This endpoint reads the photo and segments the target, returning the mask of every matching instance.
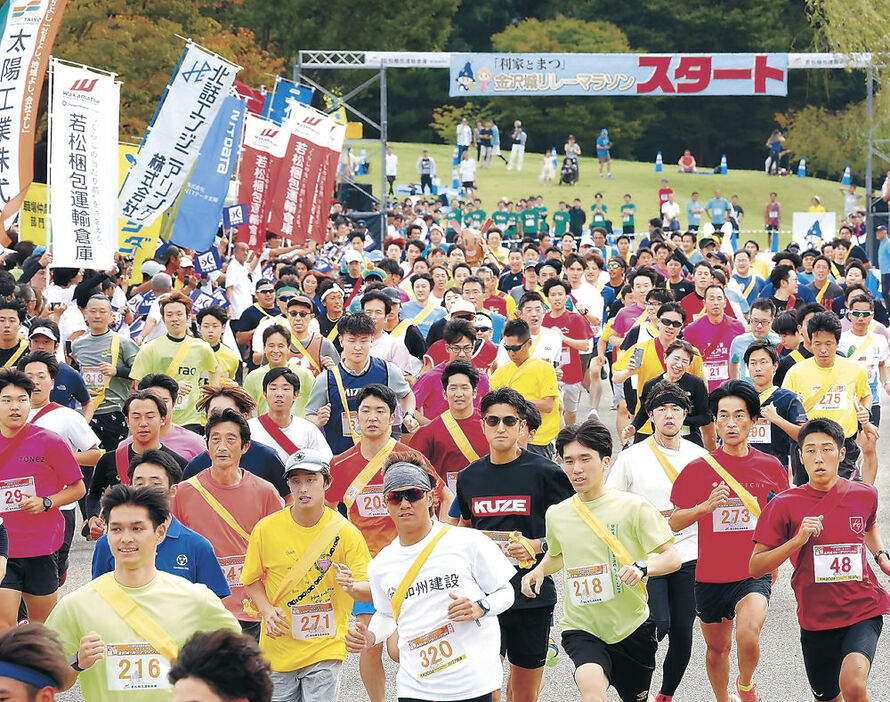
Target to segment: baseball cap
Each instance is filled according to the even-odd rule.
[[[492,329],[493,327],[492,322],[489,315],[484,313],[477,313],[474,321],[474,325],[477,330],[484,329]]]
[[[290,473],[296,470],[300,470],[313,473],[330,472],[330,465],[324,458],[320,452],[314,449],[302,449],[290,456],[285,465],[284,472],[284,477],[286,480]]]
[[[143,262],[141,268],[142,274],[151,277],[163,271],[163,266],[158,262],[152,259],[150,259]]]
[[[388,287],[381,290],[381,291],[393,304],[397,304],[401,305],[402,301],[398,290],[393,287]]]
[[[289,308],[296,305],[302,305],[312,310],[314,309],[314,303],[307,295],[299,294],[292,297],[288,300],[287,307]]]
[[[705,237],[700,240],[699,244],[699,248],[703,250],[705,248],[709,246],[716,246],[716,242],[713,238]]]
[[[728,258],[723,252],[717,251],[709,256],[713,259],[717,259],[723,263],[728,263]]]
[[[821,199],[819,195],[815,195],[811,198],[817,201],[821,202]]]
[[[45,326],[40,326],[30,330],[28,337],[29,339],[39,335],[47,337],[54,341],[58,342],[59,340],[57,335],[54,331],[49,328]]]
[[[274,286],[274,282],[266,278],[262,278],[257,281],[255,287],[255,291],[260,288],[266,286]]]
[[[366,272],[362,277],[366,280],[371,277],[378,277],[382,282],[386,277],[386,273],[382,270],[378,268],[374,268]]]
[[[875,230],[880,230],[887,231],[888,229],[886,225],[880,224],[875,227]]]
[[[604,129],[601,129],[601,134],[607,135],[608,134],[608,130],[606,128],[602,128]]]
[[[350,248],[344,253],[343,258],[344,263],[358,262],[362,262],[362,256],[359,252],[354,249]]]
[[[579,248],[586,246],[594,246],[594,242],[591,236],[585,235],[580,238],[579,244]]]
[[[523,266],[523,270],[532,269],[536,268],[537,264],[537,262],[531,261],[526,261]]]
[[[476,314],[476,309],[471,303],[462,299],[457,301],[452,305],[451,314],[453,316],[457,314]]]
[[[193,260],[188,257],[183,255],[180,259],[180,267],[193,267]]]

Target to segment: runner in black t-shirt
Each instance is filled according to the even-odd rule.
[[[527,405],[523,397],[512,388],[501,388],[486,395],[480,404],[486,438],[489,443],[490,455],[473,462],[458,475],[457,496],[461,514],[461,524],[484,531],[500,544],[508,557],[538,562],[548,548],[544,538],[546,509],[574,494],[566,474],[553,462],[541,456],[522,450],[517,443],[526,417]],[[511,697],[515,702],[534,702],[537,698],[548,648],[549,634],[556,594],[553,582],[548,577],[536,599],[529,599],[520,592],[521,576],[528,570],[518,570],[511,582],[516,593],[513,607],[498,616],[501,629],[501,652],[511,663],[510,683]],[[517,531],[534,552],[533,558],[523,546],[510,540],[509,535]]]

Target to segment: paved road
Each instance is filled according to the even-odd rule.
[[[761,694],[767,702],[806,702],[812,700],[806,680],[799,643],[799,630],[795,613],[796,604],[790,585],[790,567],[787,563],[780,571],[779,581],[773,591],[769,615],[762,635],[762,655],[756,678]],[[676,696],[677,702],[703,702],[714,699],[706,675],[704,659],[705,647],[699,630],[696,625],[692,660]],[[546,672],[546,686],[540,698],[543,702],[578,700],[580,696],[574,684],[567,656],[563,655],[558,665]],[[890,632],[885,632],[879,645],[870,679],[870,689],[873,700],[890,700]],[[85,584],[89,578],[89,565],[93,546],[76,535],[71,555],[72,564],[63,593]],[[359,675],[357,657],[353,656],[345,663],[340,699],[358,702],[368,700]],[[884,500],[879,511],[879,523],[885,527],[885,538],[890,542],[890,467],[882,459],[877,484]],[[387,700],[395,700],[395,665],[386,658],[388,675]],[[600,412],[605,422],[614,430],[614,416],[604,399]],[[879,439],[878,455],[882,457],[890,453],[890,439],[886,436]],[[58,698],[67,701],[83,699],[76,688]],[[660,665],[653,679],[653,691],[657,692],[661,678]],[[663,658],[665,648],[663,644],[659,651],[659,663]],[[609,700],[618,700],[618,696],[611,691]],[[738,672],[733,660],[732,677]],[[880,578],[885,584],[889,579],[882,574]]]

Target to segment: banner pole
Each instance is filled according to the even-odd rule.
[[[53,135],[55,127],[54,122],[54,90],[55,68],[58,60],[51,56],[48,68],[48,97],[47,101],[48,117],[47,146],[47,190],[46,194],[47,216],[47,249],[52,255],[53,231],[54,233],[53,220],[52,193],[52,183]]]

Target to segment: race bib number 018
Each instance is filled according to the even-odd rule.
[[[332,602],[328,602],[292,606],[292,634],[295,639],[304,640],[323,637],[333,637],[335,633],[335,621]]]
[[[827,583],[853,581],[861,581],[863,574],[862,552],[860,544],[837,544],[833,545],[813,545],[813,560],[815,583]]]
[[[419,637],[409,640],[408,644],[409,652],[415,657],[417,665],[416,677],[421,680],[452,667],[466,660],[466,655],[459,643],[454,635],[454,625],[449,623],[444,626]]]
[[[745,507],[740,498],[728,498],[728,504],[719,506],[713,513],[713,532],[753,531],[757,523],[757,518]]]
[[[569,592],[569,596],[573,604],[578,605],[596,604],[610,600],[614,598],[614,590],[608,564],[596,564],[584,567],[567,569],[566,574],[566,581]]]
[[[0,513],[4,513],[21,510],[20,504],[26,497],[35,495],[35,485],[33,476],[22,478],[18,478],[0,481]]]
[[[144,643],[110,644],[106,645],[106,680],[109,691],[147,690],[172,688],[167,677],[171,665],[151,644]]]

